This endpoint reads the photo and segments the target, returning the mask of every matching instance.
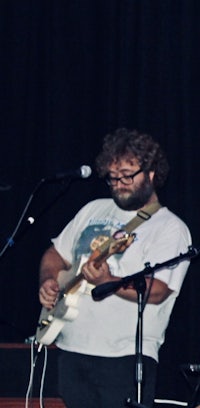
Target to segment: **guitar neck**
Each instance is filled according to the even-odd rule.
[[[122,249],[122,253],[132,242],[134,238],[134,236],[133,235],[129,236],[129,235],[124,238],[116,240],[117,239],[109,238],[109,245],[107,241],[99,247],[93,251],[88,260],[90,263],[90,261],[94,262],[94,266],[98,269],[104,261],[105,261],[112,255],[121,251]],[[74,292],[80,284],[80,282],[84,279],[84,275],[81,271],[80,273],[74,276],[66,285],[62,293],[66,295],[69,291]]]
[[[66,284],[64,289],[63,290],[62,292],[61,290],[61,294],[66,294],[74,289],[75,290],[78,285],[79,287],[80,282],[84,279],[84,276],[81,271],[79,274],[75,276]]]
[[[89,261],[94,261],[94,264],[97,269],[101,266],[102,262],[106,260],[110,255],[106,250],[104,251],[95,250],[91,255],[88,260]],[[66,284],[64,289],[62,292],[62,294],[66,294],[71,291],[73,292],[73,288],[75,290],[78,285],[79,287],[80,282],[84,279],[84,276],[82,272],[79,273],[79,274],[75,276]]]

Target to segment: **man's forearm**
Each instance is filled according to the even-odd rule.
[[[57,280],[57,277],[60,270],[66,269],[66,270],[70,268],[70,264],[66,263],[58,253],[52,245],[46,252],[45,252],[41,260],[40,267],[40,286],[48,279],[53,279]]]

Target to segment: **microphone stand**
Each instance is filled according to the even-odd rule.
[[[146,282],[144,276],[138,276],[133,280],[134,288],[137,292],[138,306],[138,319],[136,339],[136,351],[135,356],[136,354],[135,373],[135,377],[137,389],[137,407],[145,407],[141,404],[142,400],[142,395],[143,373],[143,355],[142,351],[143,335],[143,302],[146,289]],[[128,397],[125,402],[125,406],[130,407],[136,407],[136,405],[134,401],[133,403],[129,397]]]
[[[24,208],[17,224],[9,238],[8,238],[6,243],[0,252],[0,260],[6,252],[9,247],[11,248],[22,237],[31,226],[35,225],[35,222],[40,219],[42,215],[46,213],[48,209],[52,207],[54,203],[56,203],[62,196],[65,192],[67,187],[69,187],[72,181],[72,177],[68,177],[67,180],[67,184],[63,179],[62,183],[62,187],[60,191],[46,207],[42,209],[40,213],[35,217],[28,217],[27,220],[28,223],[20,233],[19,234],[18,232],[22,223],[32,202],[36,195],[39,191],[45,184],[48,184],[53,181],[51,179],[50,182],[48,178],[42,178],[35,187],[30,195]]]
[[[147,408],[142,403],[143,366],[143,355],[142,351],[143,335],[143,323],[144,297],[146,289],[146,285],[145,276],[150,274],[153,275],[156,271],[161,269],[165,267],[171,267],[177,264],[185,259],[189,259],[196,256],[200,253],[200,249],[197,249],[190,245],[187,252],[169,260],[151,267],[149,262],[145,263],[145,268],[141,271],[129,276],[123,278],[116,282],[109,282],[96,286],[92,291],[92,296],[94,300],[101,300],[108,296],[113,294],[121,287],[127,288],[125,287],[132,285],[137,292],[138,306],[138,320],[136,338],[136,366],[135,377],[137,389],[137,402],[132,402],[131,398],[128,397],[125,402],[125,407],[136,408]]]

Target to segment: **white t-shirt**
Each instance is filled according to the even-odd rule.
[[[135,354],[135,342],[138,311],[137,303],[123,299],[114,294],[100,301],[94,301],[89,290],[79,296],[78,305],[79,315],[72,321],[67,321],[56,342],[57,346],[62,349],[91,355],[113,357]],[[152,267],[186,252],[191,244],[191,238],[187,226],[175,215],[163,206],[148,221],[144,221],[136,230],[136,238],[123,254],[112,255],[108,260],[112,274],[120,277],[124,277],[144,270],[147,261]],[[136,211],[124,211],[117,206],[112,199],[98,199],[89,203],[81,209],[70,223],[64,229],[58,237],[52,240],[55,247],[62,257],[72,264],[83,254],[89,256],[91,252],[90,245],[92,240],[99,236],[109,236],[121,228],[136,215]],[[173,292],[165,301],[158,305],[147,304],[143,314],[143,354],[158,360],[158,351],[164,340],[165,332],[175,300],[178,295],[189,264],[189,260],[184,260],[177,265],[157,271],[154,277],[166,283]]]

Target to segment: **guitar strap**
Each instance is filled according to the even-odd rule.
[[[157,201],[145,206],[137,212],[137,215],[131,220],[127,223],[123,229],[128,233],[130,233],[136,228],[143,222],[149,220],[153,214],[161,208],[161,204]]]
[[[157,201],[154,202],[145,206],[137,212],[137,215],[126,224],[122,229],[129,234],[145,221],[149,220],[153,214],[161,208],[161,204]],[[113,237],[109,237],[104,243],[100,245],[98,249],[102,252],[107,251],[109,248],[111,243],[113,243]]]

